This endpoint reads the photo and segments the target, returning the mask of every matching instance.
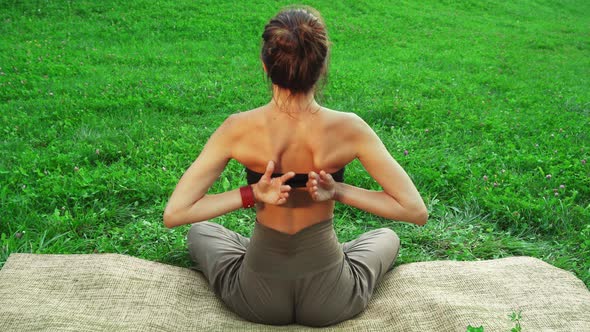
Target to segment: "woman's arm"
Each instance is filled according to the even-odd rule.
[[[231,151],[232,145],[236,140],[236,133],[233,127],[234,117],[230,116],[209,139],[199,156],[188,169],[181,178],[170,198],[164,212],[164,225],[169,228],[211,219],[243,207],[239,188],[230,191],[218,194],[206,194],[210,187],[221,174],[232,155]],[[252,185],[256,202],[279,205],[285,203],[291,188],[283,183],[295,175],[292,171],[277,178],[270,178],[274,168],[274,162],[269,162],[265,173],[257,184]]]
[[[170,198],[164,212],[164,223],[166,227],[175,227],[181,225],[210,219],[241,207],[241,199],[239,189],[215,195],[206,195],[207,191],[219,176],[231,157],[231,137],[232,117],[230,116],[211,136],[198,157],[182,176]]]
[[[356,116],[355,130],[358,134],[355,138],[353,145],[357,152],[357,157],[368,172],[382,187],[384,191],[372,191],[342,183],[336,183],[329,174],[322,171],[320,174],[310,173],[310,181],[307,186],[313,199],[318,200],[324,200],[330,198],[379,216],[390,219],[409,222],[424,226],[428,218],[428,213],[422,198],[407,174],[389,153],[375,132],[361,119]]]
[[[426,222],[428,218],[428,212],[421,198],[413,202],[406,202],[403,204],[392,196],[383,191],[376,191],[368,190],[343,183],[336,183],[336,193],[334,199],[340,202],[363,210],[376,215],[389,219],[408,222],[423,226]]]

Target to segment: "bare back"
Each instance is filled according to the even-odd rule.
[[[424,202],[408,175],[393,158],[375,132],[356,114],[338,112],[318,107],[319,111],[289,114],[273,108],[272,103],[257,109],[230,116],[212,135],[197,158],[182,176],[170,198],[164,213],[164,224],[169,227],[211,219],[237,209],[243,202],[238,189],[217,194],[206,194],[232,157],[251,170],[257,172],[267,174],[256,185],[258,193],[266,185],[265,197],[258,196],[257,217],[259,222],[278,231],[293,234],[309,226],[333,217],[335,200],[387,219],[411,222],[422,225],[426,222],[428,215]],[[290,189],[282,183],[295,173],[323,172],[335,173],[354,159],[358,159],[368,173],[383,189],[378,191],[368,190],[344,183],[334,183],[332,197],[318,198],[317,174],[306,185],[306,189]],[[270,175],[273,171],[287,173],[284,177],[273,178],[275,185],[269,192]]]
[[[246,167],[254,171],[263,173],[269,159],[276,162],[275,172],[282,173],[289,171],[306,174],[312,171],[324,170],[330,173],[336,172],[358,156],[354,148],[355,122],[359,118],[352,114],[334,111],[322,107],[316,111],[291,114],[281,111],[269,104],[260,108],[238,114],[233,127],[237,132],[235,143],[232,149],[232,157]],[[319,222],[333,217],[334,201],[314,202],[305,188],[296,188],[291,193],[290,199],[283,205],[258,205],[257,218],[260,223],[282,232],[292,234]]]

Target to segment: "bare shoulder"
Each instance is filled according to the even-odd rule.
[[[252,110],[234,113],[228,116],[217,129],[217,132],[223,135],[232,139],[239,139],[240,136],[245,133],[247,128],[251,128],[253,124],[257,122],[256,119],[258,117],[259,109],[254,109]]]
[[[327,123],[328,122],[330,126],[335,126],[344,130],[352,134],[366,134],[372,132],[372,131],[368,124],[359,116],[355,113],[351,112],[346,112],[328,109],[324,108],[326,112]]]
[[[340,124],[348,124],[353,125],[357,122],[362,120],[358,115],[352,112],[348,112],[329,109],[324,107],[321,108],[325,114],[326,119],[330,121],[338,122]]]

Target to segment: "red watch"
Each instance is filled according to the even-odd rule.
[[[251,185],[247,185],[249,186],[240,187],[240,191],[242,202],[243,209],[244,208],[250,208],[255,206],[255,202],[253,189]]]

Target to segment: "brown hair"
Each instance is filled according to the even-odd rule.
[[[266,25],[262,35],[263,43],[261,54],[262,60],[266,67],[267,75],[273,83],[282,88],[288,89],[292,94],[307,93],[312,90],[320,78],[325,74],[328,55],[329,43],[326,28],[317,11],[310,7],[297,7],[282,10]]]

